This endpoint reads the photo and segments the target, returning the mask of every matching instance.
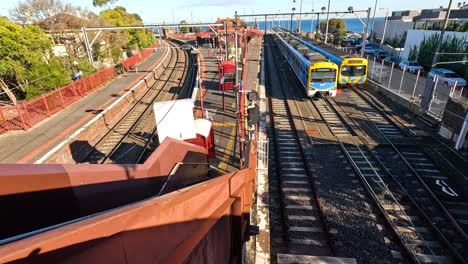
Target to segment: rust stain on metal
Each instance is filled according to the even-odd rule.
[[[316,129],[311,129],[309,128],[305,130],[307,135],[311,136],[314,135],[318,135],[319,133],[320,132]]]

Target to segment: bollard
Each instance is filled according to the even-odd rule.
[[[418,81],[420,74],[421,70],[418,70],[416,79],[413,91],[412,97],[414,97],[417,86]]]
[[[390,87],[392,76],[394,68],[394,64],[392,61],[392,66],[390,74],[390,76],[387,88],[389,90],[391,90]]]
[[[399,92],[397,93],[401,94],[402,86],[406,70],[406,64],[403,69],[403,71],[400,83]]]

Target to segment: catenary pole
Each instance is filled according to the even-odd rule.
[[[325,39],[325,43],[327,43],[328,38],[329,22],[330,6],[330,0],[328,0],[327,16],[326,19],[326,26]]]
[[[376,12],[377,8],[378,0],[375,0],[375,4],[374,8],[373,17],[372,24],[371,33],[370,35],[372,39],[374,32],[375,20]]]

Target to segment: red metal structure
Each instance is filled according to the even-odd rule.
[[[232,61],[223,61],[218,65],[219,86],[220,91],[222,91],[223,95],[222,102],[223,106],[223,110],[225,110],[225,105],[224,92],[227,90],[233,90],[235,85],[235,63]]]
[[[12,262],[19,263],[242,263],[242,244],[249,239],[249,217],[255,183],[256,164],[255,151],[252,147],[249,168],[212,179],[207,178],[203,171],[207,171],[206,150],[188,143],[167,138],[144,164],[136,165],[53,164],[49,165],[0,164],[0,205],[9,212],[2,217],[1,224],[8,227],[2,231],[2,239],[20,234],[25,235],[8,241],[0,239],[0,263]]]
[[[207,156],[210,158],[214,158],[215,156],[215,149],[214,130],[213,121],[209,121],[205,119],[210,125],[209,132],[205,135],[197,133],[196,138],[183,140],[186,142],[194,144],[201,147],[205,148],[207,152]]]
[[[117,76],[113,66],[98,71],[86,77],[77,80],[63,87],[57,89],[34,99],[21,102],[16,105],[10,105],[0,106],[0,134],[4,133],[11,130],[28,130],[38,123],[58,112],[90,93],[101,87]],[[153,50],[157,45],[156,44],[142,51],[125,60],[121,61],[123,67],[128,70],[141,62],[152,54]]]

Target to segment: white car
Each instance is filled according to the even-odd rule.
[[[412,73],[416,73],[419,70],[423,70],[423,67],[418,64],[419,63],[412,61],[404,60],[400,62],[399,67],[400,69],[404,71],[408,71]]]
[[[455,85],[456,82],[457,86],[461,86],[465,87],[467,83],[466,84],[466,80],[457,75],[456,73],[450,70],[442,68],[433,68],[429,73],[430,78],[435,78],[435,76],[438,76],[440,81],[446,85],[450,85],[451,86]]]

